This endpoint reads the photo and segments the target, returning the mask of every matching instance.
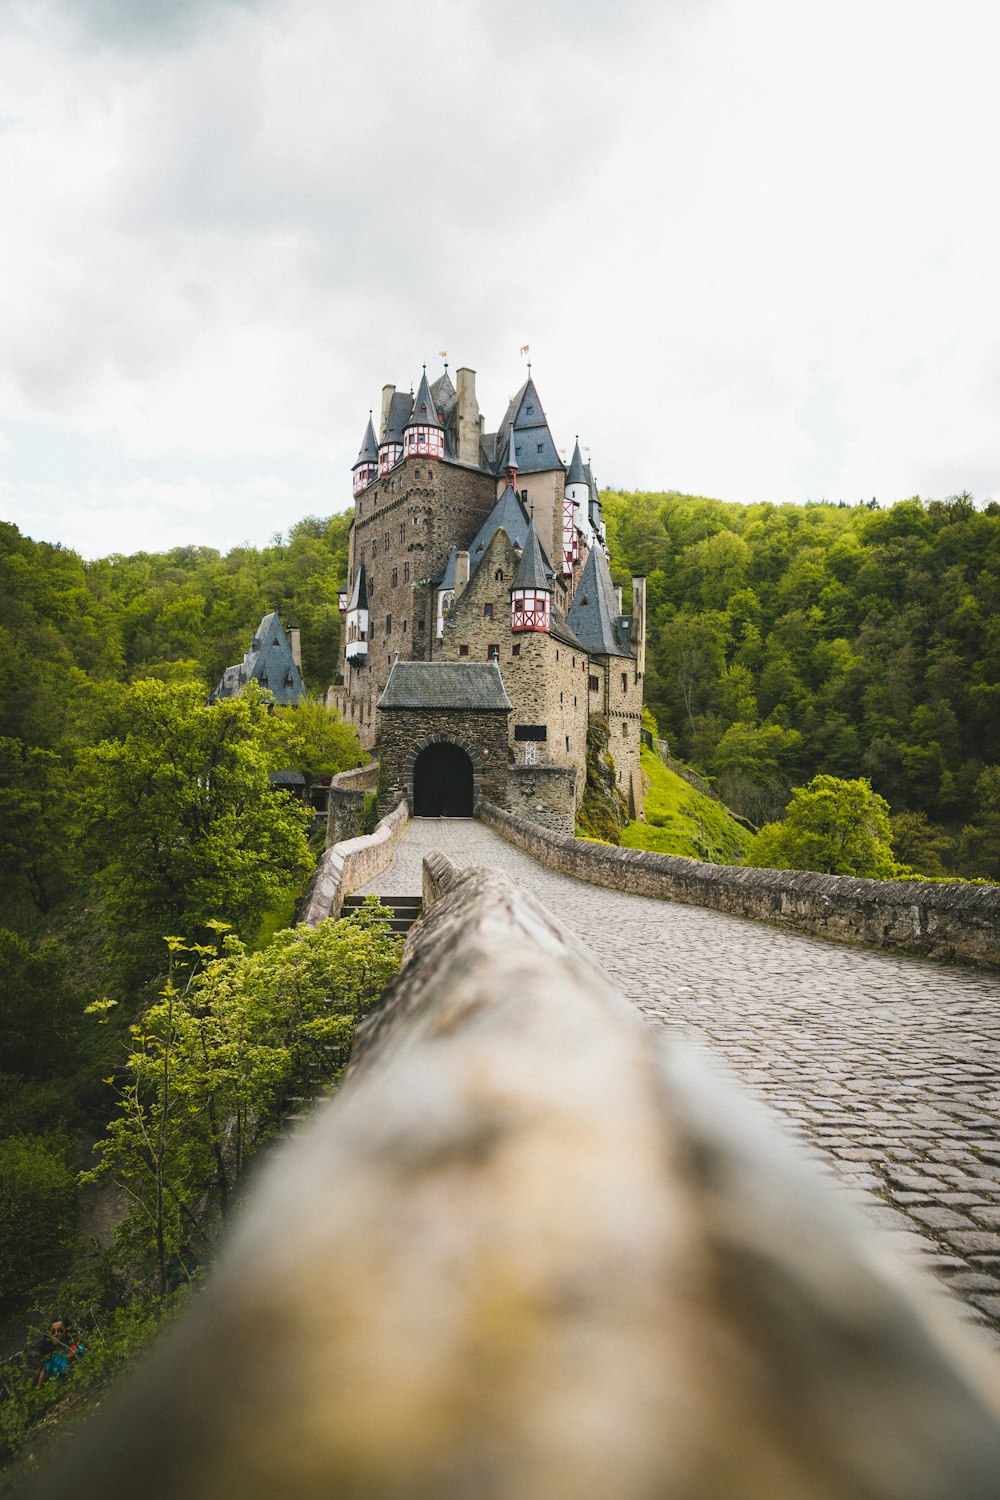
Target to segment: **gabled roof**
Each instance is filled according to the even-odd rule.
[[[358,569],[353,590],[347,607],[349,611],[368,609],[367,581],[366,576],[365,564],[361,563]]]
[[[377,704],[378,709],[467,709],[510,713],[512,706],[506,694],[498,665],[494,662],[414,662],[395,660],[385,688]]]
[[[381,441],[386,442],[402,443],[404,429],[407,423],[413,403],[413,396],[409,393],[394,392],[390,402],[386,425],[386,429]]]
[[[588,481],[580,450],[579,441],[577,436],[573,454],[565,482],[567,487],[573,484],[586,484]]]
[[[500,496],[470,547],[470,576],[473,574],[497,531],[502,528],[512,542],[519,550],[523,550],[529,529],[529,518],[520,499],[509,483]]]
[[[567,622],[589,654],[611,656],[631,656],[632,652],[622,645],[618,629],[619,617],[616,598],[605,554],[600,546],[596,545],[590,551],[574,597],[567,614]]]
[[[255,680],[272,694],[276,704],[284,706],[297,703],[307,695],[300,672],[292,656],[291,649],[277,612],[270,612],[263,617],[242,663],[226,669],[209,701],[213,702],[220,698],[236,696],[249,681]]]
[[[354,467],[366,463],[377,463],[378,457],[378,444],[375,435],[372,420],[370,415],[362,445]]]
[[[528,532],[522,555],[513,584],[514,589],[551,590],[552,586],[545,565],[532,518],[529,522]]]
[[[431,425],[438,426],[442,425],[426,376],[426,367],[424,369],[417,394],[413,401],[412,409],[405,426],[422,425]]]
[[[497,451],[505,451],[510,429],[514,428],[515,450],[519,472],[524,473],[539,472],[563,468],[533,381],[530,377],[511,401],[497,435]]]

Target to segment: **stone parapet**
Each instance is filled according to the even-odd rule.
[[[364,766],[339,773],[331,780],[328,803],[326,844],[328,848],[337,843],[356,836],[361,830],[365,797],[377,789],[379,768],[377,760]]]
[[[344,896],[366,884],[391,864],[396,841],[404,831],[409,820],[409,808],[404,800],[381,820],[372,834],[337,843],[323,852],[301,905],[298,920],[308,925],[315,925],[329,917],[339,916]]]
[[[342,1091],[256,1180],[249,1211],[195,1304],[36,1485],[38,1500],[83,1489],[109,1500],[143,1500],[324,1499],[331,1495],[374,1500],[694,1500],[986,1500],[996,1494],[1000,1435],[994,1365],[943,1298],[901,1263],[765,1119],[700,1061],[649,1028],[541,906],[496,870],[459,870],[440,854],[425,865],[429,912],[412,932],[401,972],[364,1028]]]
[[[596,844],[548,831],[483,799],[478,814],[488,826],[550,868],[600,886],[702,906],[748,918],[772,922],[823,937],[984,968],[1000,969],[1000,887],[952,882],[886,881],[804,872],[715,865],[662,854]]]

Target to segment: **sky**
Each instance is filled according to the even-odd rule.
[[[1000,126],[996,78],[1000,17],[993,0],[618,0],[379,0],[0,0],[0,518],[89,556],[190,545],[262,544],[307,514],[325,516],[351,506],[351,467],[384,383],[406,389],[442,367],[472,366],[489,430],[527,374],[523,346],[559,448],[581,437],[602,487],[679,490],[739,502],[929,498],[970,490],[979,502],[1000,498]]]

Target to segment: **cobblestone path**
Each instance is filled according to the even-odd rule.
[[[841,1184],[902,1251],[918,1255],[961,1297],[968,1316],[988,1327],[1000,1345],[1000,983],[987,974],[826,942],[737,917],[591,886],[547,869],[476,821],[414,820],[399,843],[394,865],[367,888],[383,894],[420,893],[422,856],[437,847],[459,864],[500,868],[535,896],[585,944],[650,1024],[680,1034],[709,1053],[830,1165]]]

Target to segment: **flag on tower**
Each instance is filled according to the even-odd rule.
[[[529,345],[525,345],[520,348],[520,355],[522,356],[529,352]]]
[[[443,359],[447,358],[447,351],[439,351],[439,357]]]

